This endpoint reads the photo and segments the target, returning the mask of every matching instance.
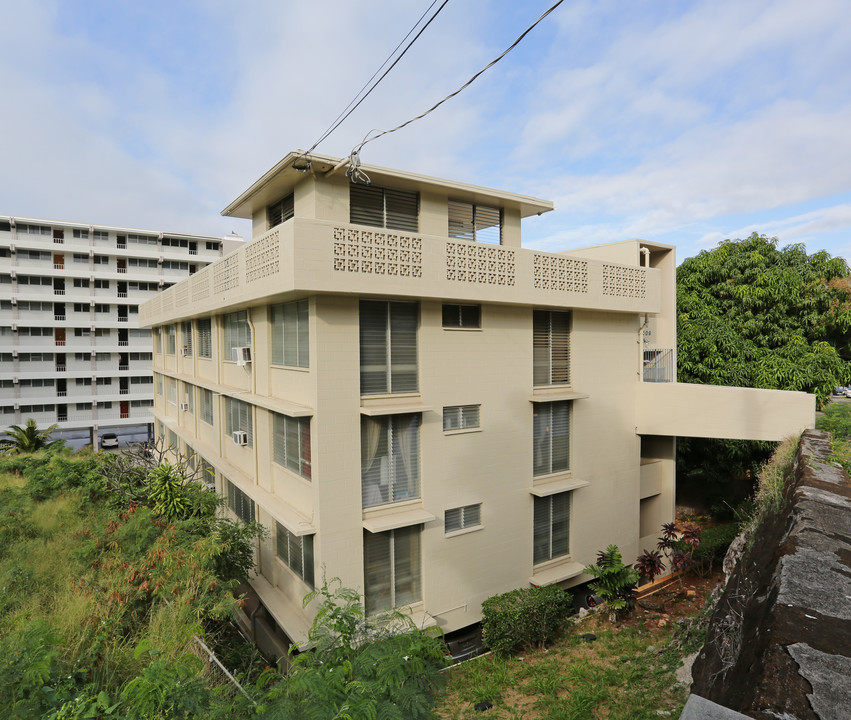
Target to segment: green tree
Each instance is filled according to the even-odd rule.
[[[13,454],[18,453],[23,454],[36,452],[40,450],[50,448],[62,442],[61,440],[50,440],[49,436],[59,427],[55,424],[40,432],[35,419],[29,418],[24,426],[12,425],[4,433],[5,437],[0,440],[0,448],[3,454]]]

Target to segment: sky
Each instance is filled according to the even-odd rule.
[[[361,161],[551,199],[556,211],[524,221],[523,244],[537,250],[556,251],[636,237],[676,245],[678,261],[753,232],[851,259],[851,43],[847,0],[589,0],[566,0],[512,51],[468,88],[426,118],[364,146]],[[431,0],[167,0],[0,0],[4,28],[0,68],[0,214],[215,235],[251,235],[247,220],[220,217],[220,211],[291,150],[311,147],[426,11]],[[345,158],[370,130],[391,128],[420,113],[457,88],[511,44],[555,0],[450,0],[383,82],[315,152]]]

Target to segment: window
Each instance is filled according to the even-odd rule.
[[[92,260],[93,264],[97,265],[99,264],[104,265],[108,264],[109,260],[108,256],[102,255],[93,255]]]
[[[478,428],[480,425],[480,405],[466,405],[464,406],[444,407],[443,412],[443,430],[448,431],[472,428]]]
[[[216,472],[214,467],[202,457],[198,455],[202,480],[210,487],[215,488],[215,484]]]
[[[569,540],[571,492],[564,492],[545,497],[534,497],[533,565],[569,554],[570,550]]]
[[[276,522],[276,536],[277,554],[280,559],[312,588],[314,583],[313,535],[296,536],[279,523]]]
[[[212,343],[211,318],[202,318],[197,321],[198,339],[198,356],[204,358],[212,358]]]
[[[152,329],[152,334],[153,346],[154,352],[158,354],[162,352],[161,347],[161,328],[157,327]]]
[[[362,471],[362,504],[363,508],[420,498],[419,452],[419,435],[420,415],[416,413],[375,417],[363,416],[361,423]]]
[[[350,223],[414,232],[418,232],[418,213],[419,197],[418,193],[360,184],[350,184]]]
[[[267,227],[270,229],[294,217],[294,195],[291,194],[272,205],[267,206]]]
[[[449,533],[472,527],[481,525],[481,503],[446,510],[444,516],[445,533]]]
[[[226,402],[227,424],[226,430],[229,434],[241,430],[247,432],[247,445],[253,448],[253,433],[252,406],[246,402],[227,397]]]
[[[311,479],[310,417],[295,418],[274,413],[273,448],[275,462],[307,479]]]
[[[224,360],[236,362],[236,348],[245,347],[250,347],[251,343],[251,333],[247,318],[247,311],[240,311],[235,313],[231,313],[224,316]]]
[[[108,289],[110,286],[109,281],[104,279],[94,279],[94,285],[95,289]]]
[[[502,215],[501,210],[497,208],[450,200],[448,204],[448,237],[501,245],[502,237]]]
[[[550,403],[535,403],[533,418],[533,472],[535,476],[569,470],[570,411],[571,401],[559,401]]]
[[[417,303],[360,300],[360,376],[361,394],[416,392],[418,388],[417,363],[417,331],[419,308]]]
[[[173,405],[177,405],[177,381],[172,378],[167,378],[166,380],[167,396],[168,402]]]
[[[76,239],[89,239],[89,230],[73,229],[73,237]]]
[[[73,287],[77,288],[81,288],[88,289],[90,284],[88,279],[78,278],[73,278]]]
[[[227,480],[228,496],[228,506],[244,523],[252,523],[255,519],[255,504],[252,499],[229,480]]]
[[[309,308],[307,299],[295,302],[272,306],[271,311],[271,320],[272,363],[278,365],[309,367]]]
[[[201,396],[201,419],[212,426],[214,424],[213,403],[213,392],[204,388],[200,388]]]
[[[191,321],[184,321],[182,324],[183,349],[186,356],[192,356],[193,352],[192,325]]]
[[[220,243],[213,241],[205,241],[205,250],[220,251]]]
[[[176,354],[176,330],[174,325],[169,325],[165,327],[166,349],[167,354],[173,355]]]
[[[194,414],[194,386],[188,383],[184,382],[183,385],[184,401],[187,405],[187,411]]]
[[[421,526],[413,526],[380,533],[364,532],[364,591],[366,613],[373,614],[390,608],[404,606],[421,600],[421,563],[420,548]]]
[[[156,380],[156,393],[159,397],[163,395],[163,376],[158,374],[155,376]]]
[[[443,319],[442,324],[444,328],[481,328],[481,305],[475,305],[444,304],[442,312]]]
[[[570,312],[535,310],[533,314],[533,385],[566,384],[570,382],[570,339],[571,317]]]

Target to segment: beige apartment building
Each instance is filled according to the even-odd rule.
[[[814,424],[814,397],[801,393],[688,385],[676,383],[675,250],[669,245],[633,240],[559,253],[536,252],[521,247],[521,224],[554,208],[549,201],[395,170],[363,166],[370,184],[349,180],[344,160],[289,154],[222,212],[254,221],[252,241],[142,305],[140,323],[154,329],[155,431],[182,452],[195,456],[238,517],[259,520],[270,533],[259,545],[251,628],[267,647],[305,639],[314,608],[302,609],[301,599],[326,576],[365,593],[367,612],[406,607],[417,623],[452,631],[480,621],[482,600],[515,587],[556,583],[569,587],[588,579],[581,570],[610,542],[619,545],[626,559],[654,544],[661,524],[674,518],[675,436],[778,439]]]

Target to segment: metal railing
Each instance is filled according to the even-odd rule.
[[[668,383],[673,382],[674,376],[674,358],[673,349],[647,349],[643,351],[643,382],[664,382]]]

